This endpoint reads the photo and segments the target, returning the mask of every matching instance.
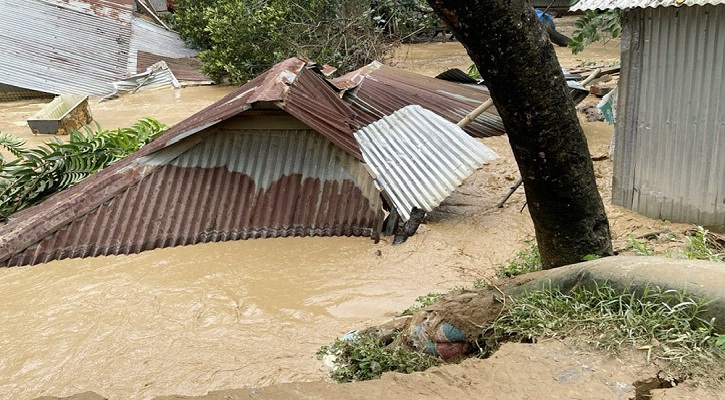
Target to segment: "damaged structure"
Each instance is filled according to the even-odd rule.
[[[187,48],[176,33],[136,15],[136,0],[0,0],[0,49],[4,49],[0,62],[0,84],[5,84],[3,97],[13,98],[38,92],[55,94],[106,95],[113,91],[112,83],[143,71],[155,62],[164,61],[174,73],[177,68],[187,81],[208,82],[209,78],[198,72],[198,68],[189,67],[191,58],[197,55],[197,51]]]
[[[571,8],[576,11],[622,9],[621,76],[619,83],[616,114],[612,202],[652,218],[709,226],[725,226],[725,45],[725,0],[581,0]]]
[[[6,226],[0,227],[0,266],[29,265],[65,258],[135,253],[150,249],[216,241],[293,236],[357,236],[379,238],[386,207],[415,207],[429,209],[436,205],[482,163],[496,156],[491,151],[457,127],[454,123],[419,107],[392,111],[390,117],[381,118],[384,125],[363,129],[367,124],[316,67],[294,57],[279,64],[207,108],[186,119],[137,152],[72,187],[12,216]],[[405,198],[406,192],[425,190],[404,186],[402,190],[385,182],[414,182],[418,187],[437,191],[436,197],[391,204],[380,191],[387,190],[394,198]],[[415,169],[426,169],[423,174],[415,170],[386,168],[380,160],[403,159]],[[457,85],[441,81],[440,102],[451,94]],[[406,147],[414,157],[398,156]],[[477,106],[472,100],[468,112]],[[378,156],[365,156],[376,151]]]

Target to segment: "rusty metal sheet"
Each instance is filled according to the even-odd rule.
[[[356,132],[355,135],[359,142],[366,162],[374,173],[376,183],[391,201],[401,217],[406,221],[410,218],[410,212],[414,207],[429,211],[436,207],[482,164],[498,157],[496,153],[464,132],[461,128],[432,112],[416,105],[411,105],[404,108]]]
[[[164,245],[204,241],[206,237],[216,237],[205,227],[193,234],[172,231],[173,239],[161,239],[155,234],[141,235],[144,239],[128,245],[101,243],[102,250],[96,249],[73,229],[69,230],[72,224],[81,224],[92,231],[82,233],[94,241],[117,234],[131,236],[140,229],[157,229],[150,226],[139,228],[138,224],[167,223],[159,220],[164,215],[151,214],[125,222],[133,224],[121,233],[103,229],[122,229],[108,226],[98,221],[121,221],[130,216],[123,213],[145,201],[146,192],[174,199],[169,208],[187,204],[183,209],[191,215],[203,215],[207,211],[198,208],[208,200],[184,198],[197,189],[198,184],[208,185],[215,181],[232,179],[217,167],[192,164],[172,168],[170,164],[186,151],[205,145],[219,124],[247,111],[254,111],[255,115],[286,115],[283,110],[288,107],[297,120],[318,131],[329,145],[316,156],[308,151],[296,151],[314,164],[305,164],[310,171],[315,171],[327,164],[344,166],[346,177],[331,177],[321,173],[300,175],[303,196],[321,207],[314,215],[305,217],[301,221],[317,221],[313,226],[306,228],[271,225],[246,225],[235,228],[237,233],[224,233],[220,238],[245,236],[254,237],[317,234],[373,236],[379,217],[379,196],[372,181],[356,157],[361,157],[356,145],[351,144],[349,129],[336,133],[336,127],[344,128],[345,124],[334,119],[347,120],[348,107],[335,96],[334,90],[301,60],[291,59],[277,65],[210,106],[181,122],[137,152],[70,188],[49,198],[40,205],[22,211],[12,216],[8,224],[0,229],[0,263],[11,265],[79,255],[112,254],[149,248],[153,243]],[[220,185],[223,190],[231,190],[248,176],[257,188],[261,178],[246,170],[233,174],[238,183]],[[262,187],[275,187],[277,192],[289,184],[289,177],[276,177]],[[106,214],[92,215],[121,201],[126,205],[113,217]],[[209,158],[233,156],[223,151],[228,147],[209,149]],[[281,166],[287,165],[288,157],[266,155]],[[219,195],[230,199],[243,194],[225,192]],[[185,185],[179,176],[188,180],[189,189],[180,191]],[[265,208],[254,208],[255,212],[265,212]],[[255,198],[261,198],[261,192],[255,191]],[[313,192],[309,187],[318,188],[321,192]],[[61,250],[54,243],[64,243]],[[285,135],[273,135],[278,139]],[[308,181],[318,179],[318,183]]]
[[[139,50],[137,54],[137,71],[143,71],[158,61],[164,61],[183,87],[185,82],[202,83],[212,83],[211,77],[199,71],[203,63],[197,58],[193,57],[185,57],[179,58],[165,57]]]
[[[434,112],[452,122],[457,123],[482,103],[489,99],[490,95],[485,87],[474,88],[405,71],[374,62],[358,70],[349,73],[331,81],[336,87],[344,92],[343,98],[356,113],[359,127],[365,126],[409,105],[419,105]],[[491,107],[463,129],[473,137],[488,137],[506,134],[503,124],[495,109]]]
[[[374,236],[381,217],[379,197],[371,178],[367,185],[360,185],[346,165],[362,165],[318,133],[311,130],[250,130],[218,129],[204,140],[126,190],[26,249],[5,260],[4,265],[26,265],[64,258],[136,253],[150,249],[219,241],[295,236]]]

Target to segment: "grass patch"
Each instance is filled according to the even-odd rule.
[[[640,294],[616,290],[608,286],[597,286],[592,289],[582,288],[566,295],[557,290],[536,291],[514,299],[503,314],[484,332],[482,346],[484,355],[491,353],[504,341],[534,342],[539,339],[560,336],[575,336],[602,350],[615,353],[625,346],[647,351],[648,359],[667,360],[672,369],[671,373],[679,377],[706,377],[710,375],[716,379],[725,375],[724,363],[725,337],[714,332],[713,321],[705,321],[697,317],[705,305],[704,301],[695,300],[683,293],[651,288]]]
[[[725,237],[711,232],[700,226],[698,226],[681,234],[673,232],[663,232],[657,235],[650,234],[643,237],[634,237],[632,234],[628,235],[625,241],[623,251],[632,253],[636,255],[645,256],[661,255],[661,256],[678,258],[700,260],[704,260],[716,262],[725,262]],[[669,246],[663,251],[657,248],[655,244]]]
[[[725,250],[720,242],[706,229],[700,226],[699,225],[693,235],[686,237],[687,248],[681,251],[681,255],[683,258],[705,260],[719,262],[725,262]]]
[[[541,270],[542,266],[541,257],[535,240],[532,239],[528,240],[524,240],[527,246],[518,252],[515,257],[503,264],[497,273],[500,278],[509,278],[527,273]]]
[[[367,335],[360,335],[348,340],[336,339],[332,345],[321,347],[317,354],[319,360],[332,355],[334,367],[330,373],[330,377],[338,382],[346,382],[368,380],[377,378],[385,372],[395,372],[410,373],[424,370],[441,363],[439,359],[420,353],[403,349],[399,347],[387,346],[380,339]]]

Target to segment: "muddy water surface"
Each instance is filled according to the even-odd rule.
[[[387,320],[412,303],[417,296],[473,280],[480,271],[472,271],[477,262],[488,264],[473,248],[450,247],[435,234],[425,232],[399,248],[361,238],[300,238],[257,240],[208,244],[150,251],[136,255],[64,260],[36,266],[0,269],[0,291],[3,301],[0,330],[0,397],[20,399],[44,395],[66,395],[92,390],[114,399],[143,398],[165,394],[202,394],[215,389],[266,385],[279,382],[319,380],[325,377],[314,351],[349,329]],[[499,241],[517,245],[517,239],[505,235]]]

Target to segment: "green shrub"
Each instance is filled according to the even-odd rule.
[[[392,371],[406,373],[425,370],[440,363],[438,359],[424,354],[411,351],[398,347],[387,346],[379,339],[366,335],[360,335],[347,340],[336,339],[332,345],[321,347],[317,354],[320,359],[328,355],[334,357],[334,366],[330,373],[331,378],[339,382],[346,382],[368,380],[377,378],[385,372]]]
[[[502,266],[498,272],[498,276],[502,278],[508,278],[535,271],[538,271],[542,269],[542,263],[539,251],[535,240],[525,240],[527,247],[519,251],[514,258],[508,261]]]
[[[166,126],[151,118],[144,118],[135,123],[132,127],[113,130],[101,130],[93,131],[87,128],[84,133],[77,131],[71,132],[67,143],[57,137],[53,141],[35,148],[27,149],[23,147],[26,142],[8,135],[0,135],[0,146],[12,153],[17,158],[7,161],[0,155],[0,220],[5,220],[13,213],[38,203],[48,196],[67,188],[96,172],[127,156],[155,138],[166,130]]]

